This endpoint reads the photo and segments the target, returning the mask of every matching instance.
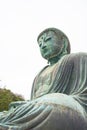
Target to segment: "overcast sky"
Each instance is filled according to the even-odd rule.
[[[72,54],[74,52],[87,52],[87,0],[0,0],[0,78],[1,82],[0,83],[0,87],[5,87],[13,92],[18,94],[22,94],[25,98],[25,99],[29,99],[30,97],[31,87],[35,76],[47,63],[48,62],[41,57],[37,43],[37,38],[38,34],[46,28],[50,27],[54,27],[58,28],[64,32],[68,37],[70,41],[72,50]]]

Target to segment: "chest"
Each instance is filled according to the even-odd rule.
[[[38,77],[37,81],[35,85],[35,97],[38,97],[45,94],[46,93],[47,93],[52,86],[54,80],[57,72],[58,64],[55,64],[55,65],[47,67],[44,71],[42,71]]]

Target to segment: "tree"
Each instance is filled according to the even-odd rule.
[[[15,94],[9,90],[5,88],[1,89],[3,88],[0,88],[0,111],[8,110],[8,107],[11,102],[18,101],[24,101],[24,99],[22,95]]]

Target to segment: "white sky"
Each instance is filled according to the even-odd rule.
[[[55,27],[60,29],[61,30],[68,36],[71,43],[72,52],[87,52],[87,4],[87,0],[0,0],[0,78],[1,82],[0,83],[0,87],[7,86],[5,87],[9,89],[15,93],[21,94],[26,98],[24,99],[29,99],[30,97],[31,88],[33,80],[36,74],[45,66],[47,62],[41,57],[37,43],[37,38],[38,34],[46,28],[51,27]]]

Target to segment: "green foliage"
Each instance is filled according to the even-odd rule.
[[[24,101],[24,98],[20,95],[12,93],[10,90],[3,88],[5,89],[0,88],[0,111],[8,110],[8,107],[11,102],[18,101]]]

